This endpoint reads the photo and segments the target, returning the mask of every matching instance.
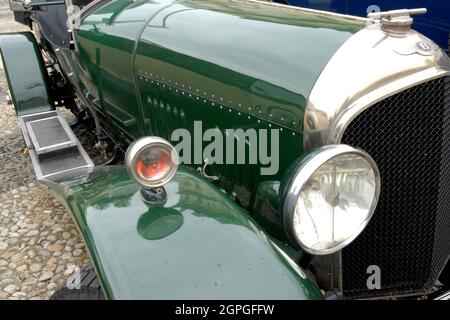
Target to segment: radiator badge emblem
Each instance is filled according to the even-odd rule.
[[[417,43],[417,46],[420,51],[424,51],[427,52],[431,51],[431,47],[428,43],[424,41],[421,41]]]
[[[401,55],[406,55],[404,56],[410,55],[417,54],[425,56],[430,56],[435,54],[436,50],[433,45],[426,41],[422,40],[412,45],[404,46],[394,49],[395,52]]]

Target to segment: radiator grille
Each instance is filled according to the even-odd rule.
[[[382,101],[363,112],[348,126],[341,142],[363,149],[371,155],[379,166],[382,184],[379,204],[369,225],[355,241],[342,251],[342,270],[344,296],[358,298],[388,295],[396,295],[423,292],[430,290],[449,257],[450,249],[450,78],[446,77],[430,81],[406,90]],[[366,269],[371,265],[378,265],[381,271],[381,290],[368,290],[367,285],[368,274]]]

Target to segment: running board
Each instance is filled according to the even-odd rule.
[[[38,181],[47,180],[53,181],[61,179],[65,177],[72,177],[90,174],[94,165],[89,157],[70,128],[63,116],[57,111],[46,112],[30,114],[19,116],[19,122],[25,143],[28,149]]]

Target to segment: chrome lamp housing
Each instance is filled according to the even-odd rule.
[[[365,152],[347,145],[331,145],[316,149],[300,160],[291,168],[281,186],[283,209],[282,207],[283,221],[286,232],[292,243],[303,250],[314,255],[325,255],[335,253],[353,241],[367,225],[374,212],[380,193],[380,176],[378,168],[373,159]]]
[[[147,136],[139,139],[133,142],[127,150],[125,157],[125,161],[127,169],[131,177],[140,185],[147,189],[157,188],[162,186],[169,182],[174,176],[176,174],[179,162],[179,157],[174,147],[167,141],[161,137]]]

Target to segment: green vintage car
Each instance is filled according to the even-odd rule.
[[[450,215],[450,59],[432,41],[411,29],[413,14],[424,14],[424,9],[383,12],[360,18],[252,0],[9,0],[16,20],[31,26],[32,32],[0,35],[0,47],[11,97],[38,180],[49,187],[72,215],[91,255],[92,266],[86,266],[55,293],[54,299],[354,299],[403,297],[449,299]],[[95,140],[97,148],[106,157],[104,163],[95,165],[71,129],[83,126]],[[69,125],[60,110],[72,110],[77,120]]]

